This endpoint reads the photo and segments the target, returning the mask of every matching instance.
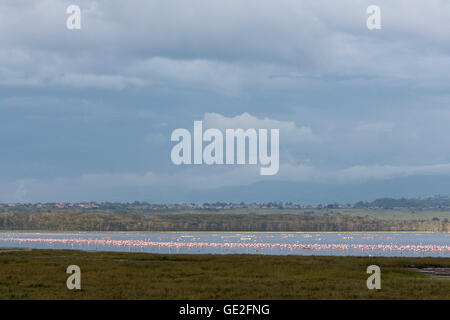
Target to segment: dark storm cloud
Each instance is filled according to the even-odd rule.
[[[279,180],[300,182],[345,184],[350,182],[427,175],[448,174],[447,165],[450,161],[449,120],[450,20],[447,19],[450,5],[447,1],[377,1],[382,11],[382,30],[370,31],[366,28],[366,9],[370,1],[131,1],[65,1],[47,0],[31,1],[3,0],[0,6],[0,146],[8,152],[1,158],[3,200],[50,198],[56,189],[77,199],[88,189],[94,194],[112,185],[127,199],[136,189],[156,185],[172,186],[182,179],[194,179],[205,188],[230,188],[262,182],[250,169],[228,171],[221,167],[195,171],[174,167],[169,160],[171,129],[191,126],[193,120],[214,118],[216,122],[264,125],[276,122],[284,134]],[[79,4],[82,14],[82,30],[70,31],[65,27],[68,4]],[[315,139],[295,139],[306,135]]]

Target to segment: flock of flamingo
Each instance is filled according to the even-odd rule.
[[[294,243],[274,243],[240,242],[206,242],[184,241],[180,242],[174,241],[125,240],[99,239],[55,238],[28,238],[8,237],[6,238],[0,238],[1,242],[26,246],[33,246],[33,244],[45,244],[52,248],[55,244],[68,246],[73,248],[87,246],[87,248],[110,247],[118,248],[119,247],[131,249],[142,250],[149,248],[172,249],[176,250],[183,249],[203,249],[207,248],[216,249],[245,249],[253,251],[262,251],[271,249],[292,251],[299,250],[341,250],[339,251],[353,250],[383,252],[387,251],[423,253],[437,253],[445,256],[450,254],[450,245],[411,245],[389,244],[340,244],[314,243],[310,244]]]

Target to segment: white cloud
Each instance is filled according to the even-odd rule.
[[[222,130],[235,128],[250,129],[248,128],[261,129],[280,129],[280,139],[282,142],[303,141],[318,141],[319,137],[314,134],[309,126],[305,126],[297,127],[294,121],[281,121],[272,119],[267,117],[260,119],[246,112],[234,117],[227,117],[217,113],[206,113],[203,119],[205,127],[210,128],[217,128]]]
[[[338,74],[350,78],[354,75],[367,75],[403,81],[413,79],[420,85],[442,83],[449,78],[445,66],[450,66],[449,45],[450,22],[445,15],[450,5],[446,0],[378,1],[382,11],[384,29],[371,33],[365,28],[366,8],[371,2],[346,0],[335,2],[326,1],[260,0],[219,2],[202,0],[193,2],[181,0],[175,2],[132,0],[125,5],[120,2],[79,0],[82,11],[82,30],[72,32],[65,29],[66,7],[72,2],[43,0],[29,1],[3,0],[0,6],[0,29],[5,30],[0,47],[0,78],[12,85],[23,85],[58,80],[61,74],[67,74],[64,84],[70,85],[74,83],[94,87],[98,84],[116,89],[128,85],[141,85],[156,80],[173,81],[211,89],[227,94],[236,94],[246,83],[272,85],[277,83],[263,80],[272,75],[283,75],[284,82],[298,83],[301,79],[318,79]],[[87,78],[82,78],[76,73],[87,73]]]

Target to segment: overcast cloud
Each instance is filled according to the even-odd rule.
[[[406,179],[413,181],[395,191],[395,196],[428,195],[433,192],[448,194],[447,188],[430,188],[430,179],[438,179],[437,186],[450,179],[450,89],[450,2],[443,0],[377,0],[382,16],[382,30],[368,30],[366,8],[374,2],[362,0],[196,1],[111,1],[3,0],[0,4],[0,135],[0,201],[55,201],[108,200],[123,201],[146,200],[154,202],[171,201],[264,200],[349,201],[348,194],[330,193],[329,185],[344,189],[355,184],[378,185],[376,192],[369,187],[357,195],[363,200],[393,193],[388,187],[384,195],[378,187]],[[275,177],[261,177],[257,167],[247,166],[186,167],[172,165],[170,134],[176,127],[192,130],[193,120],[203,120],[207,128],[280,128],[280,171]],[[81,30],[68,30],[66,9],[71,3],[81,6]],[[293,190],[301,195],[314,185],[320,197],[291,196]],[[258,198],[242,191],[258,189]]]

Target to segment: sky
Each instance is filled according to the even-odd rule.
[[[0,10],[0,202],[98,201],[201,202],[227,201],[240,202],[289,201],[299,203],[343,203],[387,197],[450,195],[450,2],[443,0],[406,0],[388,1],[342,0],[338,1],[262,0],[235,1],[177,0],[171,1],[1,0]],[[178,128],[192,129],[195,120],[201,120],[207,128],[280,128],[280,170],[275,176],[261,176],[255,165],[173,165],[170,156],[174,143],[170,141],[172,131]],[[68,30],[66,8],[72,3],[81,7],[81,30]],[[368,5],[377,4],[381,10],[381,30],[369,30],[366,25]]]

